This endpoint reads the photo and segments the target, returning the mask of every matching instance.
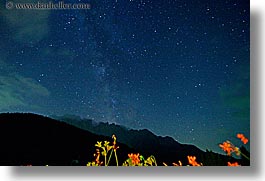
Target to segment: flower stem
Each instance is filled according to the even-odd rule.
[[[112,148],[108,161],[107,164],[108,165],[112,156],[113,150]]]
[[[156,160],[154,156],[151,157],[154,159],[155,166],[157,166],[157,164]]]
[[[116,150],[117,149],[114,149],[115,159],[116,157],[116,162],[117,166],[119,166],[118,161]]]
[[[250,158],[241,152],[240,152],[242,156],[249,160],[250,160]]]

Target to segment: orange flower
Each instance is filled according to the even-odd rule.
[[[100,162],[100,153],[99,149],[96,149],[96,153],[93,155],[97,158],[95,160],[96,164],[100,165],[104,162]]]
[[[226,152],[228,153],[226,154],[230,156],[232,151],[233,153],[234,149],[233,150],[234,146],[228,141],[225,142],[222,143],[224,144],[219,144],[220,149],[221,148]]]
[[[228,166],[241,166],[237,163],[239,162],[232,163],[228,162]]]
[[[193,166],[202,166],[196,162],[196,157],[194,156],[187,156],[189,163],[190,164]]]
[[[174,163],[173,162],[173,166],[182,166],[182,162],[180,161],[177,162],[180,164]]]
[[[243,134],[238,133],[237,136],[237,138],[241,139],[241,141],[245,144],[247,144],[248,140]]]
[[[140,157],[139,153],[137,154],[130,153],[132,154],[128,154],[128,156],[131,160],[133,165],[136,165],[140,163],[139,155]]]
[[[118,146],[117,145],[117,140],[116,142],[117,139],[115,135],[112,135],[113,143],[113,149],[116,150],[120,147]]]

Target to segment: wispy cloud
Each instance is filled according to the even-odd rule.
[[[50,94],[49,90],[32,78],[27,77],[22,73],[17,71],[16,67],[11,63],[9,63],[11,58],[6,50],[4,51],[5,46],[6,45],[2,44],[0,52],[0,112],[9,111],[13,111],[17,109],[26,108],[36,108],[40,106],[36,104],[37,100],[41,100],[41,98],[49,96]],[[48,23],[50,12],[49,10],[19,10],[13,9],[9,10],[5,8],[5,3],[1,3],[0,6],[1,26],[5,27],[5,31],[8,32],[8,40],[14,43],[14,46],[17,46],[30,44],[32,45],[38,43],[47,37],[49,33],[49,25]],[[12,0],[13,3],[34,3],[39,2],[36,0]],[[48,0],[45,0],[41,2],[48,2]],[[13,51],[11,46],[10,52]]]
[[[31,105],[29,100],[32,99],[45,96],[49,96],[50,93],[47,88],[46,88],[33,79],[24,77],[20,75],[14,73],[6,76],[0,74],[0,111],[8,111],[14,108],[23,107],[27,106],[28,107],[34,107],[34,105]]]
[[[232,115],[237,121],[240,120],[247,122],[249,122],[250,118],[250,94],[249,67],[249,62],[246,62],[244,66],[242,66],[238,67],[238,71],[236,73],[237,77],[230,82],[232,83],[228,85],[223,87],[219,92],[224,104],[222,105],[226,108],[231,109],[231,113]]]

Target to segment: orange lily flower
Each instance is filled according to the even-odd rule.
[[[174,167],[175,166],[182,166],[182,162],[180,161],[177,162],[180,164],[174,163],[172,163]]]
[[[247,144],[248,140],[243,134],[238,133],[237,136],[237,138],[241,139],[241,141],[245,144]]]
[[[232,163],[228,162],[228,166],[241,166],[237,163],[239,162]]]
[[[130,153],[132,154],[128,154],[128,156],[131,160],[133,165],[136,165],[140,163],[139,155],[140,157],[139,153],[137,154]]]
[[[100,158],[99,160],[100,156],[100,152],[99,149],[96,149],[96,153],[94,155],[96,158],[96,160],[95,160],[97,164],[100,164]]]
[[[202,166],[196,162],[196,157],[194,156],[187,156],[189,163],[190,164],[193,166]]]
[[[219,144],[220,149],[221,147],[226,153],[227,151],[227,155],[229,155],[229,157],[234,150],[233,148],[234,146],[228,141],[224,142],[222,143],[224,144]]]

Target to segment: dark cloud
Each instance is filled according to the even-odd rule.
[[[9,29],[9,34],[13,39],[14,40],[20,43],[33,44],[38,42],[47,36],[49,32],[48,18],[49,18],[50,11],[48,10],[18,10],[14,9],[8,10],[6,8],[2,7],[0,13],[4,21],[8,27]],[[13,0],[14,3],[28,3],[37,2],[36,0]],[[41,2],[48,2],[45,0]]]

